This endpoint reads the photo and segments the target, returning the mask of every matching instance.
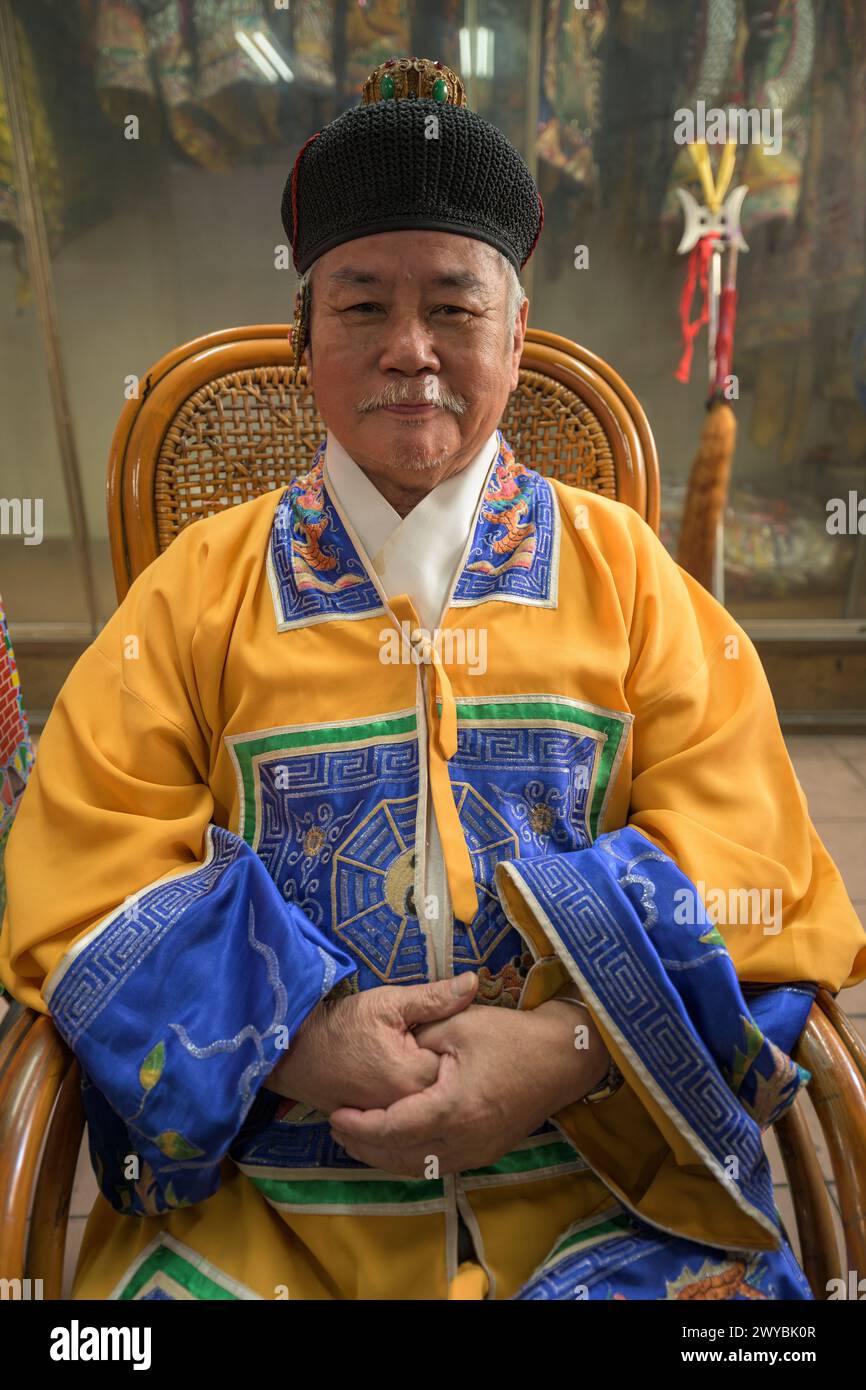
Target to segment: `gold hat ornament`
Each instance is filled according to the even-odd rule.
[[[374,69],[363,84],[362,104],[366,105],[382,100],[413,98],[446,102],[458,106],[467,106],[464,83],[457,74],[440,61],[413,57],[397,59],[390,58]]]

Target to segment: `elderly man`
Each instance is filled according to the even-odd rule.
[[[808,1079],[789,1057],[819,983],[833,990],[866,974],[863,930],[805,809],[755,651],[730,615],[674,564],[649,528],[626,506],[542,478],[497,427],[517,379],[528,309],[517,278],[542,229],[541,202],[525,164],[500,133],[465,107],[460,80],[442,65],[414,59],[386,63],[367,80],[364,100],[304,145],[285,190],[283,213],[301,280],[295,333],[328,434],[304,479],[188,528],[143,574],[68,679],[50,716],[8,849],[9,905],[0,946],[2,978],[17,997],[51,1015],[81,1062],[92,1157],[100,1187],[76,1271],[75,1298],[809,1298],[809,1290],[781,1230],[760,1137]]]

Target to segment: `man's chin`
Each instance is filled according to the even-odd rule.
[[[411,429],[409,420],[399,424],[400,434],[396,439],[392,437],[387,452],[389,469],[398,472],[426,473],[440,468],[454,453],[455,445],[443,439],[441,429],[430,429],[431,422],[417,421],[419,428]]]
[[[395,473],[403,472],[417,474],[433,472],[441,468],[447,460],[447,456],[441,453],[425,454],[419,455],[403,455],[393,458],[392,469]]]

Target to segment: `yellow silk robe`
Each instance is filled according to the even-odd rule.
[[[439,651],[422,664],[406,658],[403,634],[417,624],[407,597],[383,593],[350,523],[324,488],[320,453],[308,478],[191,526],[146,570],[67,679],[50,716],[7,848],[8,906],[0,939],[0,977],[17,999],[54,1018],[81,1058],[92,1103],[91,1146],[102,1189],[88,1223],[74,1287],[75,1298],[145,1297],[444,1298],[455,1271],[457,1210],[473,1234],[494,1298],[514,1296],[568,1233],[574,1242],[606,1213],[631,1212],[661,1230],[723,1249],[771,1250],[779,1243],[768,1217],[725,1175],[696,1131],[549,928],[551,919],[505,869],[534,855],[589,853],[600,836],[630,825],[708,892],[778,891],[781,924],[718,921],[740,980],[768,985],[807,981],[835,990],[866,977],[866,938],[836,869],[811,823],[754,646],[729,614],[673,562],[648,526],[629,507],[542,478],[519,465],[503,439],[443,620]],[[491,1003],[531,1008],[567,979],[579,980],[626,1084],[598,1106],[574,1105],[490,1170],[400,1183],[310,1143],[321,1117],[270,1109],[266,1142],[231,1146],[249,1120],[250,1084],[212,1144],[191,1131],[202,1091],[217,1112],[229,1062],[192,1047],[218,1000],[252,987],[253,967],[226,934],[245,889],[202,918],[223,853],[267,907],[258,922],[286,911],[286,931],[299,931],[284,1015],[298,1024],[338,974],[350,989],[433,978],[425,922],[405,899],[406,863],[423,885],[422,846],[415,858],[411,827],[429,776],[455,910],[449,968],[478,970]],[[151,1152],[172,1161],[125,1184],[114,1163],[150,1106]],[[261,1012],[256,1105],[278,1055]],[[469,629],[486,633],[487,669],[470,668],[460,656]],[[146,1026],[170,993],[178,1018],[151,1038]],[[184,893],[195,898],[196,926],[183,946]],[[181,1195],[198,1170],[211,1187],[202,1198]],[[99,1147],[120,1114],[128,1128]],[[143,921],[150,955],[135,955]]]

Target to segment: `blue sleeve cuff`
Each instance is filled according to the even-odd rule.
[[[221,1164],[267,1078],[314,1006],[356,967],[295,905],[285,902],[260,859],[244,840],[226,829],[210,825],[204,862],[160,880],[130,897],[74,946],[51,976],[44,994],[56,1025],[80,1061],[92,1159],[104,1195],[118,1211],[151,1216],[203,1200],[218,1190]]]
[[[633,826],[601,835],[592,846],[577,852],[500,863],[495,874],[504,903],[512,884],[606,1033],[616,1061],[698,1154],[743,1210],[751,1210],[767,1228],[778,1226],[771,1179],[760,1132],[777,1121],[810,1078],[775,1038],[793,1045],[812,1003],[809,984],[767,987],[753,995],[751,1009],[722,936],[706,913],[700,893],[674,861]]]

